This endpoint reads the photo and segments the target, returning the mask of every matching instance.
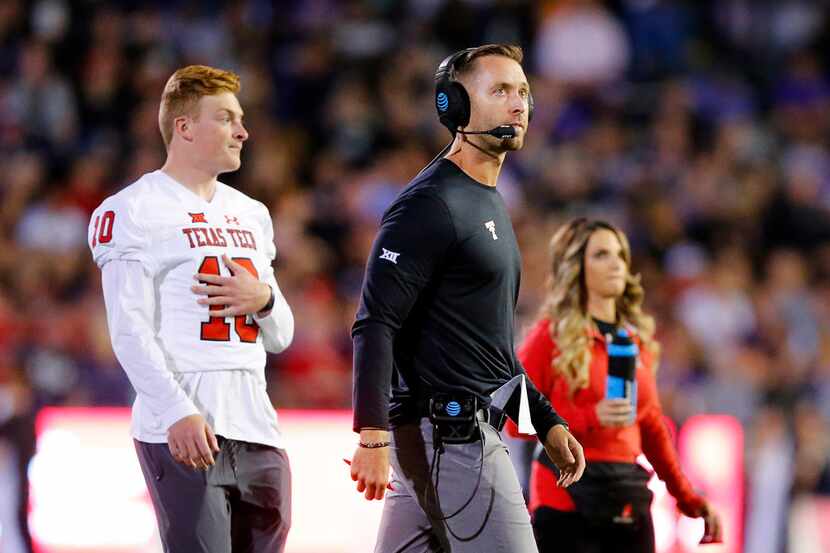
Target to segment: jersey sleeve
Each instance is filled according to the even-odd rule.
[[[698,517],[704,505],[704,499],[696,493],[683,473],[667,426],[664,420],[652,367],[650,354],[646,348],[642,348],[642,367],[637,371],[638,397],[638,422],[641,434],[643,452],[659,476],[666,484],[668,491],[677,501],[678,509],[688,517]]]
[[[276,279],[273,263],[276,257],[276,249],[274,238],[273,221],[267,208],[264,204],[260,204],[260,211],[258,219],[261,225],[264,241],[265,256],[268,264],[261,278],[272,288],[276,300],[271,310],[263,316],[255,313],[254,318],[262,332],[264,348],[268,351],[274,353],[278,353],[286,349],[291,343],[293,339],[295,325],[292,311],[281,291]]]
[[[183,417],[200,413],[181,387],[168,367],[164,352],[159,345],[154,329],[154,320],[156,309],[153,279],[136,261],[116,260],[102,267],[102,283],[109,330],[114,353],[125,371],[139,398],[165,430]]]
[[[151,253],[152,243],[152,236],[143,223],[138,208],[136,198],[118,194],[107,199],[96,209],[90,220],[88,231],[88,241],[95,263],[101,268],[111,261],[116,260],[139,262],[151,275],[156,273],[157,266]]]
[[[450,212],[441,199],[427,194],[419,194],[397,201],[385,215],[369,256],[358,310],[352,333],[354,348],[354,378],[353,385],[354,431],[367,427],[387,428],[393,364],[393,341],[423,289],[440,266],[457,238]]]

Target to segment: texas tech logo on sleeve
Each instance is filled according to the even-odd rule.
[[[498,237],[496,233],[495,222],[491,220],[484,223],[485,228],[491,233],[493,240],[498,240]]]

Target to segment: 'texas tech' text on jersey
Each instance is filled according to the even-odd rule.
[[[139,262],[143,270],[155,280],[156,332],[172,372],[193,372],[244,369],[261,372],[266,361],[260,329],[251,316],[211,317],[208,307],[197,304],[199,297],[191,289],[196,273],[230,276],[230,270],[222,260],[223,253],[262,280],[270,280],[273,275],[271,263],[275,256],[272,222],[265,206],[228,186],[218,182],[214,198],[208,202],[173,180],[160,170],[144,176],[133,184],[106,200],[94,213],[90,221],[89,241],[96,263],[101,267],[115,259]]]

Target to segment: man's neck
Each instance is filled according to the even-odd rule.
[[[498,154],[492,153],[475,143],[470,138],[458,133],[455,138],[449,152],[445,157],[456,164],[462,171],[475,180],[487,186],[495,187],[506,153],[504,152]]]
[[[195,194],[208,202],[212,200],[216,190],[217,175],[199,169],[187,164],[181,163],[175,156],[170,154],[161,170],[176,181]]]

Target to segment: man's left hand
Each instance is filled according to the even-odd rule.
[[[543,444],[547,454],[560,471],[557,485],[566,488],[581,478],[585,469],[586,463],[582,446],[563,425],[559,424],[550,428]]]
[[[197,273],[194,278],[202,283],[191,287],[192,291],[197,294],[207,296],[199,299],[198,304],[208,306],[221,305],[223,309],[211,310],[210,315],[216,317],[222,317],[242,315],[251,315],[259,312],[269,302],[271,291],[270,286],[254,277],[246,268],[223,254],[222,260],[232,273],[231,277],[201,273]]]

